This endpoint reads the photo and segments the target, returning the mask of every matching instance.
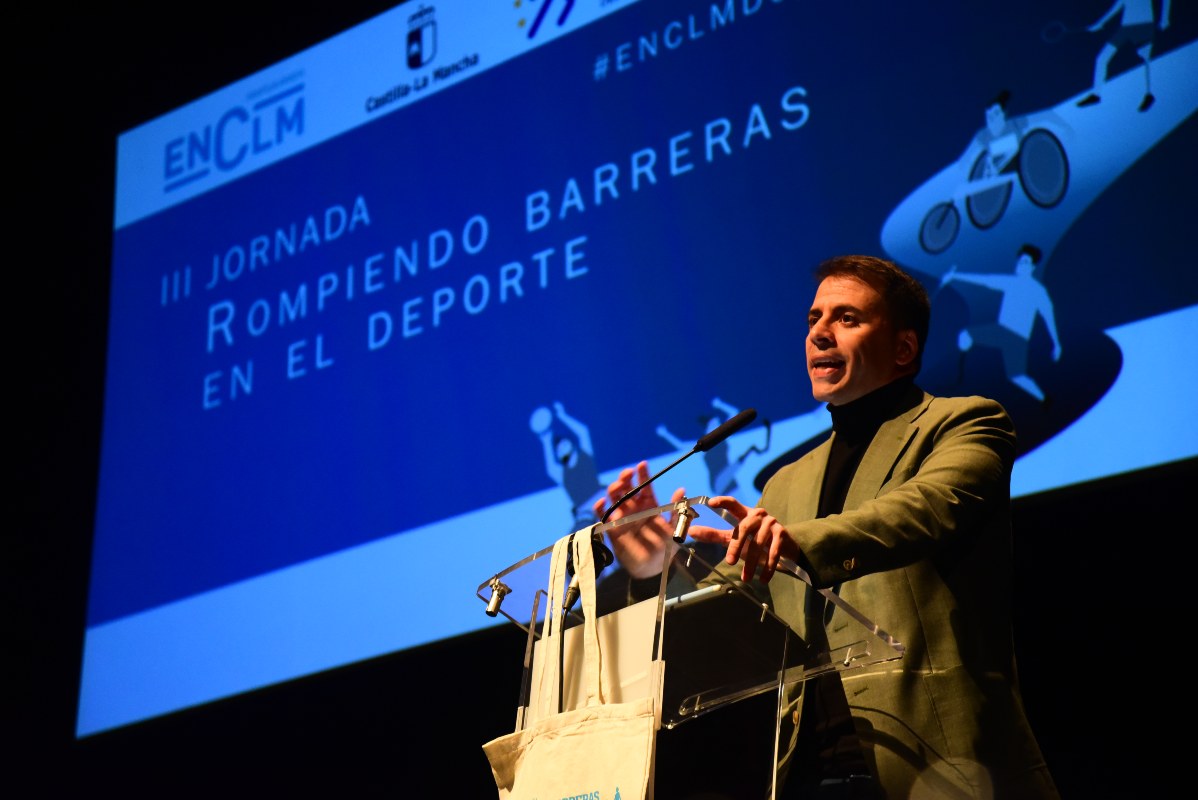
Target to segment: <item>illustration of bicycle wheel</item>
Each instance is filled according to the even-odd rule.
[[[1055,135],[1045,129],[1035,129],[1027,134],[1022,141],[1019,157],[1019,176],[1021,185],[1025,193],[1032,202],[1043,208],[1050,208],[1058,204],[1065,195],[1069,179],[1069,162],[1063,147]]]
[[[968,195],[965,201],[966,210],[972,223],[980,229],[986,229],[994,225],[1003,215],[1007,207],[1011,193],[1011,183],[1006,183]],[[971,169],[969,177],[971,181],[991,177],[988,167],[989,155],[986,151],[979,155]]]
[[[960,226],[960,215],[953,203],[951,201],[938,203],[932,207],[926,215],[921,225],[919,235],[921,246],[929,253],[936,254],[944,251],[952,244],[956,237]]]

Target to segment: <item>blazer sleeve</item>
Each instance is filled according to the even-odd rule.
[[[921,408],[883,424],[858,468],[843,513],[816,520],[811,481],[821,481],[827,452],[824,448],[779,471],[764,488],[760,504],[785,526],[801,551],[800,563],[820,588],[968,548],[993,524],[1004,520],[1009,527],[1010,475],[1015,453],[1015,435],[1012,421],[999,403],[983,398],[930,398]]]

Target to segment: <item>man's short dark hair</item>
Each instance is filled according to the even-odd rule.
[[[930,323],[930,301],[926,291],[921,283],[889,260],[867,255],[843,255],[826,260],[818,265],[814,273],[817,284],[829,277],[838,276],[854,277],[872,286],[882,297],[892,321],[899,330],[914,330],[918,342],[916,358],[913,363],[916,373],[920,369]]]

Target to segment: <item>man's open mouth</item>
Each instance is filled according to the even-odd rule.
[[[812,359],[811,365],[813,373],[819,375],[834,372],[843,368],[845,363],[842,359],[827,357]]]

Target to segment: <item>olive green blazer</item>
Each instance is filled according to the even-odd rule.
[[[831,439],[773,475],[765,487],[759,504],[785,525],[803,553],[801,562],[818,588],[842,584],[839,595],[905,645],[903,659],[841,674],[859,737],[888,797],[1055,798],[1058,794],[1026,717],[1017,680],[1011,630],[1012,558],[1009,486],[1015,454],[1015,434],[1011,420],[999,403],[980,397],[936,398],[913,386],[898,416],[882,424],[853,478],[842,514],[815,519]],[[805,583],[780,573],[767,586],[776,611],[802,633]],[[796,691],[783,737],[792,742],[801,707]],[[855,623],[839,610],[829,622],[829,631]]]

